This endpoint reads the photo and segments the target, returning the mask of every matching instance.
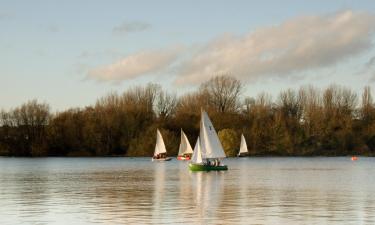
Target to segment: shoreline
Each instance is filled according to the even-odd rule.
[[[358,155],[339,155],[335,156],[329,155],[288,155],[290,156],[282,155],[256,155],[241,157],[235,157],[237,156],[231,157],[225,157],[230,159],[235,158],[239,158],[237,159],[244,158],[316,158],[320,157],[325,158],[348,157],[356,156],[359,157],[366,157],[370,158],[375,157],[375,155],[360,155],[356,154]],[[0,158],[152,158],[152,156],[122,156],[119,155],[115,156],[0,156]],[[167,156],[172,158],[177,158],[177,156]]]

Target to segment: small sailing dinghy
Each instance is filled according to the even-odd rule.
[[[206,112],[202,111],[201,115],[200,130],[200,134],[194,149],[194,152],[192,158],[191,163],[189,163],[189,167],[191,171],[197,171],[226,170],[229,168],[225,165],[221,165],[220,159],[225,158],[226,156],[223,149],[216,132]]]
[[[241,141],[240,148],[239,152],[237,156],[240,157],[244,157],[248,155],[248,151],[246,141],[243,134],[241,136]]]
[[[193,153],[192,147],[191,146],[188,140],[186,135],[185,134],[181,128],[181,140],[179,148],[178,156],[177,159],[180,160],[190,160]]]
[[[166,155],[166,148],[161,134],[158,128],[157,131],[157,137],[156,144],[155,148],[154,155],[152,158],[152,161],[168,161],[172,159]]]

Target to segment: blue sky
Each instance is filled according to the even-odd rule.
[[[0,109],[10,109],[34,98],[49,103],[54,111],[93,104],[97,98],[111,91],[124,91],[130,86],[154,82],[159,83],[168,90],[180,93],[195,89],[200,83],[219,73],[229,73],[246,83],[245,95],[254,96],[263,91],[276,95],[281,90],[311,84],[323,88],[333,83],[349,87],[359,93],[365,85],[373,86],[375,77],[375,51],[373,46],[375,30],[375,4],[371,1],[275,1],[268,0],[258,1],[90,1],[6,1],[0,0]]]

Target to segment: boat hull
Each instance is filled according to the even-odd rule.
[[[183,156],[179,156],[178,155],[177,160],[189,160],[192,158]]]
[[[156,161],[160,162],[165,161],[169,161],[173,158],[167,157],[165,158],[160,158],[158,159],[152,158],[152,161]]]
[[[221,171],[228,170],[228,167],[225,165],[216,166],[212,166],[208,165],[200,164],[189,163],[189,169],[192,171]]]

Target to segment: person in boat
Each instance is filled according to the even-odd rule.
[[[219,159],[215,159],[212,161],[208,160],[207,159],[208,163],[207,165],[216,167],[220,166],[221,163]]]
[[[191,160],[191,154],[184,154],[183,156],[184,158],[189,160],[190,158]]]

